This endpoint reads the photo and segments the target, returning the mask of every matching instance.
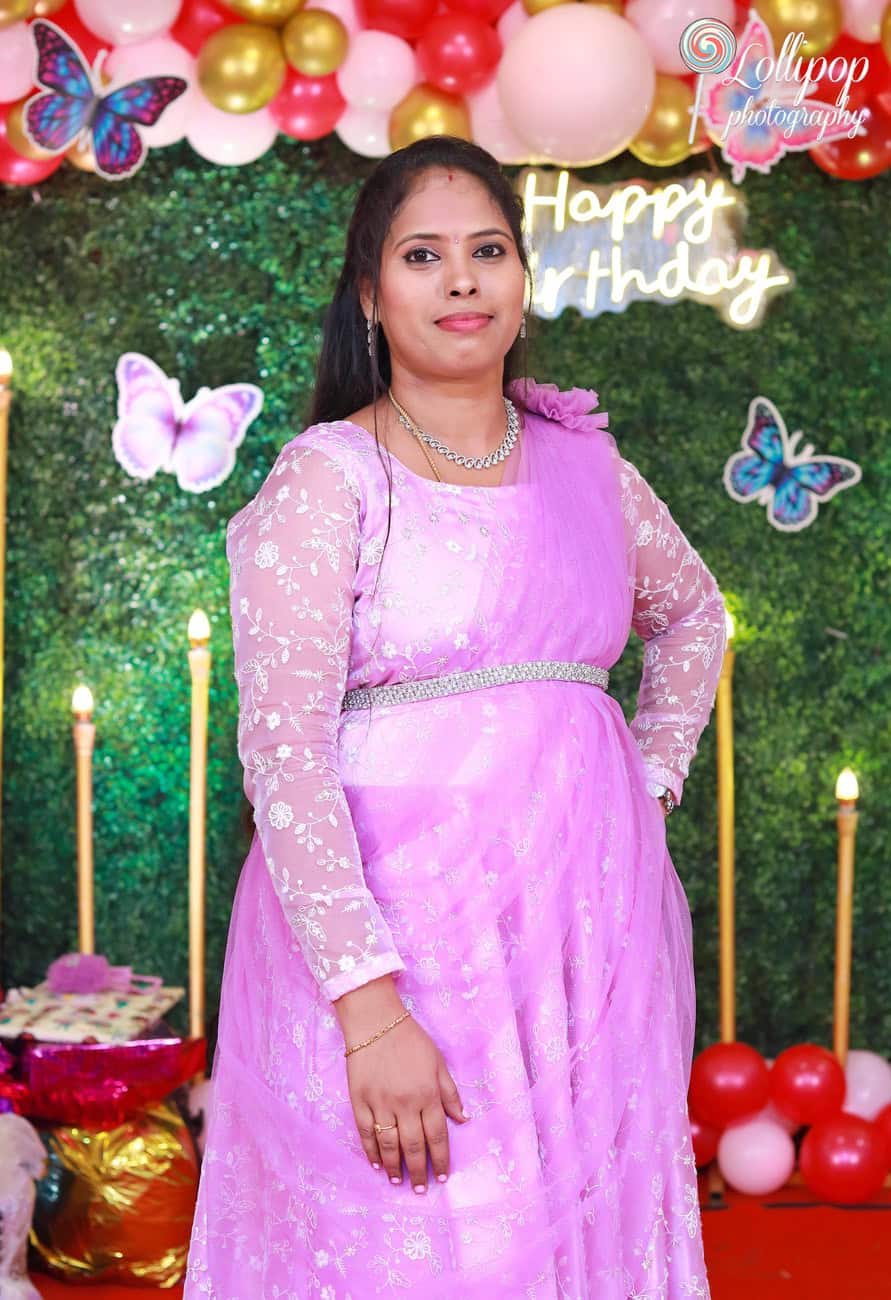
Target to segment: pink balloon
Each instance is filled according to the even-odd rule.
[[[310,0],[303,8],[310,9],[322,9],[339,18],[344,24],[351,36],[360,30],[361,26],[356,9],[355,0]]]
[[[179,141],[186,133],[197,83],[194,58],[179,44],[167,36],[160,36],[138,44],[118,46],[107,57],[103,70],[112,77],[112,84],[115,88],[142,77],[164,75],[183,77],[190,82],[189,88],[176,100],[166,108],[154,126],[140,128],[140,133],[149,147],[162,147]]]
[[[36,61],[34,44],[27,23],[21,22],[0,31],[0,102],[12,102],[21,99],[34,87],[34,74]]]
[[[891,1100],[891,1065],[879,1054],[864,1050],[850,1050],[847,1054],[845,1071],[847,1088],[842,1108],[843,1113],[856,1115],[871,1121]]]
[[[882,19],[884,11],[887,6],[887,0],[842,0],[843,28],[847,33],[868,44],[876,43],[880,40]],[[876,51],[876,59],[883,57],[880,51]]]
[[[178,17],[182,0],[121,0],[74,0],[75,8],[80,19],[94,34],[116,45],[141,42],[168,30]]]
[[[764,1195],[776,1191],[786,1183],[795,1166],[795,1148],[793,1140],[785,1127],[765,1119],[758,1118],[734,1124],[724,1130],[718,1142],[717,1159],[720,1172],[728,1183],[738,1191],[752,1195]]]
[[[605,8],[570,2],[535,13],[506,46],[495,77],[507,124],[545,158],[567,165],[600,163],[620,153],[638,133],[651,111],[655,90],[655,69],[642,37],[629,22]]]
[[[389,140],[389,124],[390,114],[388,110],[380,111],[352,107],[348,105],[337,121],[335,132],[347,147],[359,155],[369,157],[383,157],[391,152]]]
[[[785,1129],[788,1133],[793,1134],[802,1126],[797,1120],[792,1119],[781,1112],[771,1100],[763,1108],[751,1117],[752,1120],[757,1119],[771,1122]],[[744,1123],[750,1121],[746,1119],[738,1122]]]
[[[533,161],[533,151],[513,130],[506,121],[494,78],[490,83],[474,95],[467,97],[465,101],[470,111],[473,140],[503,164],[521,164]]]
[[[391,33],[367,28],[357,33],[351,40],[345,59],[336,72],[338,88],[349,106],[386,112],[395,106],[420,79],[415,52],[409,42]]]
[[[734,29],[736,8],[734,0],[629,0],[625,8],[625,16],[641,34],[651,54],[657,71],[681,76],[691,71],[680,56],[679,43],[684,29],[693,21],[705,17],[722,21]]]
[[[521,0],[516,0],[505,10],[496,23],[496,29],[503,46],[507,44],[520,29],[528,22],[530,15]]]
[[[232,114],[219,109],[208,101],[199,88],[195,90],[186,135],[190,144],[197,153],[209,161],[222,165],[241,165],[254,161],[265,153],[272,145],[278,132],[277,125],[266,107],[252,113]]]

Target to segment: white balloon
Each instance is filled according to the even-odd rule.
[[[190,83],[189,88],[166,108],[154,126],[139,128],[145,143],[153,148],[166,146],[181,140],[186,133],[193,97],[197,87],[194,58],[178,43],[163,35],[138,44],[119,46],[112,50],[105,62],[104,69],[113,79],[107,91],[144,77],[164,75],[182,77]]]
[[[347,105],[334,128],[336,133],[346,146],[356,153],[368,157],[382,157],[390,154],[389,133],[389,112],[357,108]]]
[[[227,113],[209,102],[198,88],[194,93],[186,133],[189,143],[196,152],[209,161],[222,165],[241,165],[254,161],[261,156],[272,146],[279,128],[266,107],[248,114]]]
[[[140,42],[168,30],[178,17],[183,0],[93,0],[74,0],[75,8],[80,19],[96,36],[115,45]]]
[[[891,1066],[885,1058],[876,1053],[865,1050],[848,1050],[845,1069],[846,1081],[846,1093],[842,1108],[844,1113],[856,1115],[871,1121],[891,1100]]]
[[[420,79],[415,53],[408,42],[393,34],[373,29],[365,29],[352,36],[346,57],[336,73],[338,87],[349,105],[353,107],[386,111],[394,107]]]
[[[34,76],[36,61],[35,49],[27,23],[21,22],[0,31],[0,102],[11,102],[23,98],[35,85]]]
[[[753,1119],[731,1125],[724,1130],[719,1140],[717,1152],[718,1167],[723,1177],[735,1190],[751,1195],[767,1195],[785,1185],[795,1166],[795,1147],[791,1135],[780,1125],[765,1119]]]

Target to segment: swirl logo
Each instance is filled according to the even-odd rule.
[[[683,31],[679,44],[681,58],[691,71],[700,75],[717,74],[725,70],[734,59],[737,49],[737,41],[732,29],[722,21],[710,18],[703,18],[691,22]]]

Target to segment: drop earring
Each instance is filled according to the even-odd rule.
[[[367,345],[369,357],[373,358],[374,351],[372,338],[373,334],[373,325],[370,316],[367,320]]]
[[[521,324],[519,333],[519,337],[525,339],[527,335],[526,322],[526,318],[524,313],[521,318]]]

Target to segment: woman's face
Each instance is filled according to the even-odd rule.
[[[394,218],[382,251],[378,295],[378,313],[389,348],[394,376],[400,367],[420,378],[470,377],[503,366],[503,359],[519,333],[524,302],[525,276],[519,253],[505,217],[483,184],[466,172],[436,168],[423,174]],[[365,293],[361,301],[367,318],[371,316],[371,298]],[[475,318],[463,324],[459,316],[450,323],[446,318],[457,313]]]

